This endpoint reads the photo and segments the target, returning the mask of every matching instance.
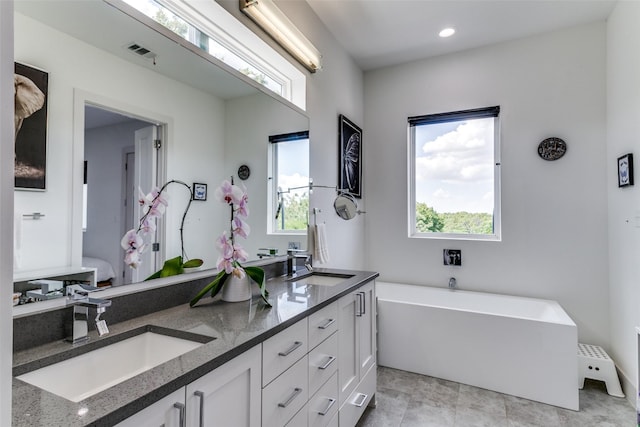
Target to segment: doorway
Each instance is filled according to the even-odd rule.
[[[102,285],[120,285],[142,281],[156,270],[160,259],[159,252],[147,251],[139,268],[134,270],[124,264],[124,252],[119,241],[127,230],[138,227],[140,216],[138,205],[139,191],[147,193],[155,186],[159,186],[161,145],[155,142],[162,139],[164,127],[151,121],[99,106],[85,103],[84,150],[85,171],[84,188],[85,198],[82,240],[82,266],[98,268],[97,282]],[[149,238],[151,244],[158,241],[159,230]]]

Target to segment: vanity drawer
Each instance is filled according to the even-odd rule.
[[[270,338],[263,343],[263,356],[262,383],[263,387],[267,385],[296,362],[308,352],[307,327],[307,320],[306,318],[293,325]]]
[[[338,364],[337,360],[338,352],[338,339],[337,334],[333,334],[327,339],[309,353],[309,389],[310,394],[315,393],[337,370]]]
[[[337,301],[308,316],[308,325],[309,349],[312,349],[334,333],[337,329],[337,322],[338,310]]]
[[[307,402],[309,397],[307,372],[308,366],[308,358],[304,357],[286,371],[262,390],[262,425],[267,426],[284,426]]]
[[[373,365],[355,389],[346,400],[340,409],[339,414],[339,422],[340,426],[354,426],[359,419],[376,392],[376,365]]]
[[[338,412],[339,401],[338,400],[338,381],[336,372],[331,377],[318,391],[310,400],[308,406],[308,427],[324,427],[329,426],[333,421],[337,426],[337,419],[335,416]]]
[[[285,427],[308,427],[307,424],[308,405],[305,405],[286,425]]]

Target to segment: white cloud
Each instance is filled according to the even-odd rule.
[[[296,173],[292,175],[284,175],[282,174],[278,176],[278,183],[280,187],[283,191],[287,191],[288,188],[305,187],[297,190],[292,190],[291,193],[295,193],[299,194],[308,193],[309,177],[300,175],[299,173]]]
[[[437,199],[449,199],[451,196],[451,194],[447,191],[441,188],[439,188],[433,193],[433,197]]]
[[[462,123],[454,130],[422,143],[418,142],[417,147],[421,147],[421,152],[416,152],[416,177],[418,181],[429,180],[439,180],[449,182],[466,182],[492,179],[493,171],[493,119],[482,119]],[[418,130],[415,138],[420,138]]]

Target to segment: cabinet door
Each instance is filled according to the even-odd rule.
[[[258,345],[233,359],[206,375],[188,385],[186,389],[187,411],[187,426],[192,427],[228,427],[259,426],[261,421],[261,345]]]
[[[373,281],[358,288],[357,293],[361,293],[359,304],[361,304],[360,311],[360,316],[358,317],[359,337],[359,375],[361,379],[376,362],[376,315],[375,289]]]
[[[141,411],[116,425],[116,427],[182,427],[181,421],[181,417],[184,417],[185,387],[181,387],[180,389],[157,402],[147,407]]]
[[[358,326],[359,298],[355,292],[344,296],[338,300],[338,371],[339,393],[340,406],[353,391],[359,381],[359,343]]]

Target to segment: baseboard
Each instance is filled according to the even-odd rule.
[[[638,391],[636,388],[635,380],[631,381],[624,371],[622,371],[617,365],[616,367],[623,391],[625,394],[626,400],[630,403],[632,407],[636,408],[636,398]]]

